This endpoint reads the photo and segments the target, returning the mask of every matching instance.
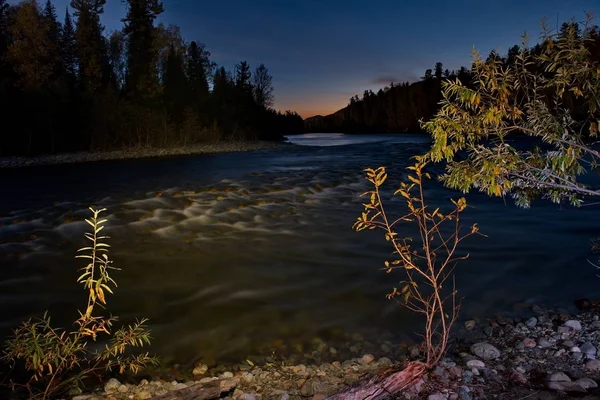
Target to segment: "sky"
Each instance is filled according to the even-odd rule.
[[[275,109],[298,111],[304,118],[319,114],[326,115],[346,106],[350,97],[367,89],[375,91],[392,82],[416,81],[439,60],[448,70],[470,65],[473,46],[485,56],[494,49],[504,54],[509,47],[520,42],[522,33],[527,32],[533,43],[539,36],[541,18],[546,17],[552,26],[573,18],[584,20],[586,11],[597,15],[596,23],[600,25],[600,0],[430,0],[426,1],[368,0],[163,0],[165,11],[157,21],[180,26],[184,39],[204,43],[212,54],[212,60],[230,70],[240,61],[247,60],[253,68],[264,62],[273,77]],[[121,0],[107,0],[102,21],[108,33],[121,28],[126,9]],[[61,19],[70,0],[53,0]]]

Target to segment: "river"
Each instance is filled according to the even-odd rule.
[[[386,197],[390,213],[402,211],[402,201],[389,194],[404,176],[412,155],[426,152],[429,137],[415,134],[387,135],[309,134],[289,137],[297,146],[278,150],[132,160],[0,170],[2,193],[0,208],[0,328],[3,335],[22,320],[49,310],[58,324],[73,320],[84,303],[85,293],[75,282],[82,261],[74,258],[88,226],[81,220],[89,215],[88,206],[105,207],[113,261],[121,270],[112,274],[119,286],[108,300],[109,311],[127,323],[139,317],[150,317],[154,350],[168,362],[190,363],[206,356],[223,363],[242,361],[249,357],[279,352],[283,356],[302,354],[318,338],[334,348],[347,346],[348,335],[357,334],[374,343],[384,336],[397,342],[411,340],[419,325],[413,316],[399,305],[385,299],[385,294],[402,279],[400,273],[386,274],[380,269],[392,251],[379,231],[355,232],[350,228],[362,210],[359,194],[369,189],[362,172],[365,167],[388,166],[389,174]],[[464,318],[493,316],[495,312],[518,313],[530,304],[569,307],[576,297],[600,297],[600,278],[587,260],[596,260],[589,247],[589,239],[597,234],[597,205],[575,209],[538,200],[529,210],[516,208],[510,199],[491,199],[476,193],[467,196],[471,207],[463,214],[466,226],[476,221],[487,238],[473,237],[464,242],[463,250],[471,256],[457,268],[456,284],[463,299]],[[433,206],[445,206],[455,194],[434,181],[427,183],[426,194]],[[406,226],[406,235],[414,235],[414,228]]]

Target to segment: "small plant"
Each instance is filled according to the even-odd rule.
[[[106,221],[97,218],[104,209],[98,210],[90,209],[93,216],[85,221],[92,227],[92,232],[84,235],[91,242],[90,246],[79,249],[76,258],[88,259],[88,264],[80,270],[84,272],[77,278],[77,282],[82,284],[88,293],[88,298],[85,312],[79,311],[80,316],[74,323],[74,329],[54,328],[47,313],[41,318],[24,321],[6,342],[2,359],[14,365],[19,361],[31,375],[30,379],[24,384],[11,383],[13,390],[18,386],[25,387],[29,392],[31,398],[48,398],[52,395],[63,393],[69,388],[81,388],[85,379],[90,376],[115,369],[122,373],[127,370],[136,373],[150,365],[158,365],[158,360],[147,353],[135,355],[126,354],[128,347],[141,347],[150,343],[150,335],[145,324],[147,320],[143,319],[130,326],[123,326],[111,335],[111,328],[117,317],[107,317],[94,315],[98,307],[104,308],[106,304],[106,293],[113,293],[112,289],[118,285],[110,276],[110,270],[116,270],[108,256],[109,245],[104,242],[109,236],[99,236]],[[101,350],[93,350],[89,348],[90,341],[96,341],[100,333],[111,337]]]
[[[426,164],[421,157],[416,156],[416,164],[407,168],[415,174],[408,176],[410,183],[403,182],[393,195],[401,195],[406,201],[408,211],[406,215],[391,221],[382,204],[380,189],[387,177],[386,169],[382,167],[375,170],[366,168],[366,179],[374,185],[374,190],[366,192],[362,196],[369,196],[369,202],[364,204],[364,211],[353,226],[356,231],[379,228],[385,230],[385,239],[392,244],[396,258],[385,262],[385,269],[388,274],[397,269],[403,269],[407,278],[401,282],[401,288],[396,287],[386,296],[390,299],[401,298],[408,309],[425,316],[425,331],[423,335],[426,368],[433,368],[444,356],[449,342],[450,331],[458,316],[460,303],[457,299],[453,272],[457,261],[466,259],[469,255],[457,256],[457,246],[467,237],[479,233],[475,223],[468,232],[461,234],[460,215],[467,206],[466,199],[452,200],[454,209],[447,214],[442,214],[439,208],[432,211],[426,206],[423,188],[423,178],[430,179],[430,175],[424,171]],[[413,246],[411,237],[400,238],[395,227],[399,222],[417,223],[420,235],[420,246]],[[444,234],[441,228],[446,225],[451,225],[452,233]],[[451,277],[451,285],[446,286]]]

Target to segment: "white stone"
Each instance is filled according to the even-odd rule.
[[[208,370],[208,366],[204,365],[205,364],[200,364],[194,368],[192,372],[194,376],[204,375]]]
[[[481,359],[485,360],[489,360],[498,358],[501,356],[501,352],[497,348],[490,344],[485,342],[483,342],[474,344],[471,348],[471,352]]]
[[[589,378],[585,377],[586,378],[581,378],[574,382],[585,389],[590,389],[599,387],[598,386],[598,384],[593,380]]]
[[[581,330],[582,328],[581,322],[577,320],[569,320],[565,322],[564,325],[565,326],[569,327],[577,331]]]
[[[470,360],[465,364],[470,368],[485,368],[485,363],[480,360]]]

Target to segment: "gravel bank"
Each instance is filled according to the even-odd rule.
[[[534,307],[526,318],[511,318],[500,316],[480,321],[468,321],[458,326],[453,347],[445,360],[415,383],[398,398],[408,399],[447,400],[521,399],[537,400],[582,399],[588,400],[600,398],[598,386],[600,379],[600,320],[597,310],[589,310],[577,315],[571,315],[563,310],[550,310]],[[397,348],[389,351],[391,359],[386,357],[377,358],[368,353],[342,362],[334,361],[311,365],[289,365],[281,361],[257,365],[243,363],[235,366],[214,368],[201,363],[196,364],[195,368],[178,377],[172,376],[151,377],[130,383],[123,383],[113,378],[94,392],[75,396],[74,400],[168,399],[178,390],[193,391],[200,387],[216,386],[221,388],[220,398],[239,400],[275,399],[280,400],[323,400],[366,376],[385,373],[389,368],[398,369],[407,361],[419,360],[421,354],[417,347],[407,348],[400,356]],[[320,343],[321,353],[335,356],[337,352]]]
[[[201,144],[184,147],[168,148],[159,148],[145,147],[141,148],[117,150],[106,152],[85,152],[50,155],[29,158],[25,157],[8,157],[0,158],[0,169],[15,168],[34,166],[65,164],[99,161],[143,158],[160,157],[178,155],[188,155],[233,152],[241,152],[261,150],[271,150],[284,148],[288,148],[294,144],[281,142],[259,141],[253,141],[251,142],[225,142],[219,143]]]

